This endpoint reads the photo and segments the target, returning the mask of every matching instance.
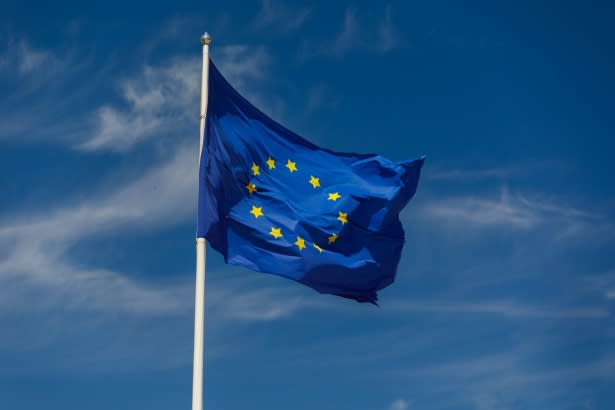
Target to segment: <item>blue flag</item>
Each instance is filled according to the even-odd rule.
[[[334,152],[314,145],[269,118],[243,98],[223,77],[214,64],[210,62],[206,135],[200,165],[197,236],[206,238],[212,247],[223,255],[227,263],[243,266],[257,271],[283,276],[302,283],[322,293],[333,294],[363,302],[377,302],[377,291],[393,283],[404,242],[404,233],[398,215],[416,191],[423,158],[395,163],[381,156]]]

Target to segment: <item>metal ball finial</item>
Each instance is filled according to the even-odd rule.
[[[206,32],[201,36],[200,41],[202,45],[210,45],[213,40],[211,36]]]

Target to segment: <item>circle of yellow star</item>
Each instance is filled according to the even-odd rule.
[[[292,161],[289,159],[287,162],[286,166],[289,170],[292,173],[297,171],[296,163]]]
[[[333,233],[332,235],[328,237],[328,243],[331,244],[335,242],[338,237],[337,234]]]
[[[250,195],[257,191],[256,186],[254,183],[251,182],[247,184],[246,187]]]
[[[257,218],[264,215],[262,211],[262,207],[257,207],[253,205],[251,210],[250,213],[256,218]]]
[[[277,239],[283,236],[281,232],[281,228],[278,228],[272,227],[270,232],[269,234],[273,236],[273,237]]]
[[[269,157],[267,161],[266,162],[270,170],[275,168],[275,160],[270,157]]]
[[[337,201],[341,196],[338,191],[333,193],[329,193],[328,196],[328,200],[335,201]]]
[[[315,243],[313,243],[314,248],[317,250],[318,250],[319,253],[322,253],[324,251],[323,248],[322,248],[318,245]]]
[[[299,236],[297,236],[297,239],[295,243],[294,243],[299,249],[300,250],[306,249],[305,240]]]
[[[260,175],[260,173],[259,166],[254,163],[253,162],[251,169],[254,176]]]
[[[347,217],[347,213],[342,212],[340,211],[337,219],[343,224],[346,224],[348,222]]]
[[[309,182],[313,187],[315,189],[320,186],[319,180],[320,179],[313,176],[312,175],[309,181]]]

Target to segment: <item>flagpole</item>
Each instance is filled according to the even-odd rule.
[[[194,336],[192,410],[203,410],[203,365],[204,343],[204,316],[206,249],[206,242],[205,238],[197,237],[196,242],[196,267]],[[213,39],[206,33],[204,33],[200,40],[202,47],[201,99],[200,104],[200,129],[199,152],[199,165],[204,142],[204,134],[207,108],[208,94],[209,47]]]

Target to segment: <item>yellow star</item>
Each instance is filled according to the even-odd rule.
[[[275,168],[275,160],[270,157],[269,157],[267,161],[266,162],[270,170]]]
[[[313,243],[314,248],[318,250],[320,254],[321,253],[324,251],[323,248],[322,248],[318,245],[315,243]]]
[[[328,237],[328,243],[331,244],[335,242],[338,237],[337,234],[333,233],[332,235]]]
[[[295,243],[294,243],[299,249],[300,250],[306,249],[305,240],[299,236],[297,236],[297,239]]]
[[[286,166],[289,170],[292,173],[297,171],[296,163],[291,161],[290,158],[287,162]]]
[[[341,196],[338,191],[333,193],[329,193],[328,196],[328,200],[335,201],[337,201]]]
[[[254,176],[260,175],[259,166],[254,163],[253,162],[251,169],[253,173]]]
[[[251,182],[247,184],[246,187],[250,195],[257,191],[256,186],[254,183]]]
[[[257,207],[253,205],[251,210],[250,213],[254,215],[255,218],[257,218],[264,215],[262,211],[262,207]]]
[[[312,175],[309,181],[309,182],[313,187],[315,189],[320,186],[319,180],[320,179],[313,176]]]
[[[283,236],[281,232],[281,228],[278,228],[272,227],[270,233],[273,237],[277,239]]]
[[[347,217],[347,213],[342,212],[340,211],[337,219],[343,224],[347,223],[348,222]]]

